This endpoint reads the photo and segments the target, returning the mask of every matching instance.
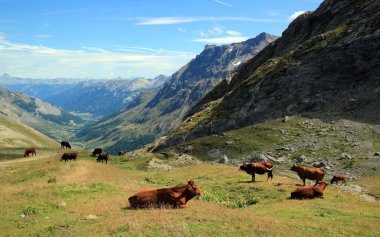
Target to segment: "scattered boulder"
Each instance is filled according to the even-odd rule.
[[[300,156],[295,158],[295,162],[298,163],[303,163],[307,161],[307,157],[303,155]]]
[[[167,169],[172,169],[173,167],[167,164],[162,160],[155,158],[153,158],[148,162],[147,167],[149,169],[164,169],[169,170]]]
[[[375,152],[374,156],[380,156],[380,152]]]
[[[62,202],[57,205],[60,207],[65,207],[66,206],[66,202]]]
[[[250,158],[250,162],[265,162],[270,161],[269,157],[267,155],[261,154],[257,156],[255,156]]]
[[[313,167],[320,168],[331,169],[331,165],[329,163],[325,162],[314,162],[313,165]]]
[[[352,159],[353,158],[349,155],[345,153],[341,154],[341,155],[339,159],[340,160]]]
[[[290,116],[285,116],[283,120],[284,123],[288,122],[290,118],[288,117]]]
[[[211,149],[210,151],[209,149],[208,156],[210,156],[212,158],[219,158],[221,154],[221,151],[218,149]]]
[[[234,141],[230,140],[228,141],[227,142],[226,140],[225,145],[230,145],[234,143]]]
[[[285,147],[280,147],[282,148],[278,148],[278,150],[285,151],[293,151],[294,149],[293,148]]]
[[[218,161],[218,163],[223,164],[229,163],[227,162],[229,161],[227,156],[224,154],[222,155],[221,156]]]

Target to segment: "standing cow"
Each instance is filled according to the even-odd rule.
[[[61,141],[61,149],[64,148],[72,149],[71,148],[71,146],[68,141]]]
[[[103,152],[102,148],[95,148],[93,152],[92,151],[92,156],[95,157],[99,155]]]
[[[30,148],[26,148],[24,152],[24,157],[29,157],[29,154],[32,154],[32,156],[35,155],[36,157],[36,148],[34,147],[28,147]]]
[[[66,163],[68,160],[76,160],[78,155],[77,153],[64,153],[61,158],[60,160],[62,161],[63,159]]]
[[[124,154],[124,150],[123,152],[122,150],[118,152],[119,157],[120,156],[123,156]]]
[[[338,185],[339,182],[341,182],[345,184],[346,184],[346,176],[342,175],[334,175],[331,181],[330,180],[331,186],[335,181]]]
[[[298,188],[291,193],[291,198],[294,199],[308,199],[319,198],[323,198],[323,192],[328,184],[324,182],[322,182],[312,186],[305,186]]]
[[[251,162],[253,163],[245,164],[244,164],[240,166],[240,170],[244,170],[247,173],[252,175],[252,182],[255,182],[255,173],[262,175],[262,174],[267,173],[268,176],[267,181],[268,181],[270,177],[272,181],[273,177],[273,175],[272,171],[273,167],[273,163],[259,163]],[[268,167],[269,165],[270,167],[270,168]]]
[[[304,167],[296,165],[293,165],[291,169],[289,170],[296,172],[297,172],[298,176],[303,180],[303,186],[305,186],[305,183],[306,179],[313,180],[317,181],[316,182],[317,185],[319,183],[317,182],[322,182],[325,174],[326,174],[326,170],[325,170],[321,168],[314,168]]]
[[[196,196],[201,195],[201,191],[202,192],[194,182],[191,180],[181,185],[169,188],[151,189],[139,191],[136,195],[129,197],[129,201],[131,208],[136,208],[159,207],[163,205],[168,205],[175,208],[181,207],[180,208],[186,207],[187,202]]]
[[[104,152],[102,153],[98,156],[96,160],[98,161],[96,162],[102,162],[102,164],[104,160],[106,163],[106,165],[109,159],[109,154],[105,152]]]

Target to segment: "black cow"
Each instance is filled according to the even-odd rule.
[[[61,141],[61,148],[67,148],[71,149],[71,146],[68,141]]]
[[[92,151],[92,156],[95,157],[98,155],[102,154],[103,150],[102,152],[102,148],[95,148],[93,152]]]
[[[109,154],[104,152],[100,154],[97,159],[97,162],[101,162],[105,161],[106,163],[106,165],[109,159]]]
[[[61,162],[63,159],[65,162],[69,160],[75,160],[77,159],[77,155],[79,154],[76,153],[64,153],[61,158]]]

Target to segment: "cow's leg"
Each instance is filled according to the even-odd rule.
[[[252,182],[255,182],[255,173],[252,173]]]
[[[305,186],[305,183],[306,179],[303,179],[303,186]]]

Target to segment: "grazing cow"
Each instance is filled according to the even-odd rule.
[[[273,167],[273,163],[269,164],[262,163],[258,163],[252,162],[253,163],[245,164],[244,164],[240,166],[240,170],[244,170],[247,173],[252,175],[252,182],[256,181],[255,180],[255,173],[259,174],[263,175],[261,174],[267,173],[268,176],[267,181],[268,181],[270,177],[272,181],[273,175],[272,171]],[[271,166],[271,168],[270,169],[267,165]]]
[[[24,157],[29,157],[29,154],[32,154],[33,157],[33,153],[36,157],[36,151],[35,147],[28,147],[30,148],[26,148],[24,152]]]
[[[338,185],[338,182],[346,183],[346,176],[342,175],[334,175],[330,183],[331,183],[331,186],[335,181]]]
[[[131,208],[138,208],[159,207],[163,205],[168,205],[175,208],[181,208],[186,207],[187,202],[196,196],[201,195],[201,191],[202,192],[194,182],[191,180],[181,185],[169,188],[152,189],[144,190],[140,191],[135,195],[128,198]]]
[[[77,155],[79,154],[76,153],[64,153],[61,158],[61,162],[63,159],[65,162],[69,160],[75,160],[77,159]]]
[[[305,186],[298,188],[291,193],[291,198],[294,199],[308,199],[319,198],[323,198],[323,192],[328,184],[324,182],[322,182],[312,186]]]
[[[93,152],[92,151],[92,156],[95,157],[98,155],[99,155],[103,152],[102,149],[103,148],[95,148]]]
[[[303,180],[303,186],[305,186],[305,183],[306,179],[312,180],[316,180],[316,185],[319,182],[323,181],[324,175],[326,174],[326,170],[325,170],[321,168],[311,168],[295,165],[294,164],[290,170],[297,172],[299,177]]]
[[[68,141],[61,141],[61,150],[63,148],[67,148],[71,149],[71,146]]]
[[[98,161],[96,162],[102,162],[102,164],[104,160],[106,163],[106,165],[109,159],[109,154],[104,152],[102,153],[98,156],[96,160]]]
[[[124,151],[119,151],[118,155],[121,156],[125,155],[124,154]]]

